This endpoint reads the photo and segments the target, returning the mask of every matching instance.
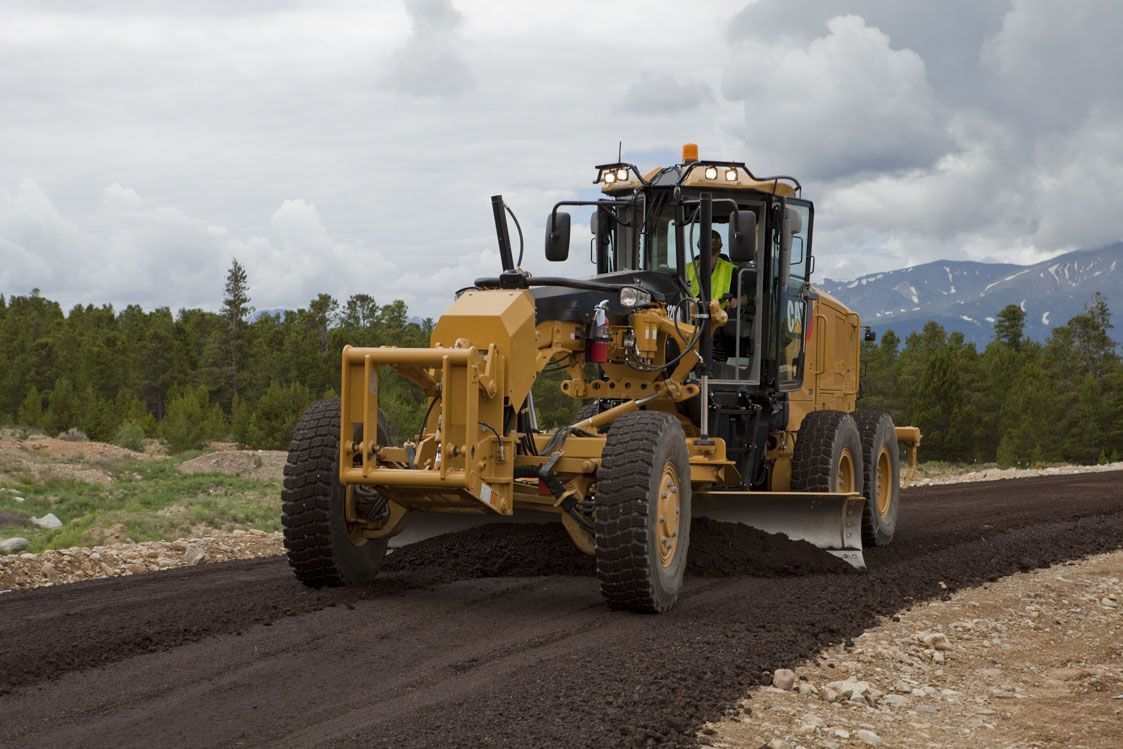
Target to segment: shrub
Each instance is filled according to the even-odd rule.
[[[78,429],[73,427],[58,434],[58,439],[62,440],[78,442],[84,442],[89,441],[89,437],[85,433]]]
[[[116,432],[113,438],[113,443],[123,448],[137,452],[143,452],[144,448],[145,430],[141,425],[134,421],[129,420],[122,423]]]
[[[38,389],[32,385],[18,409],[16,420],[19,426],[30,428],[37,428],[43,426],[43,399]]]
[[[44,417],[43,425],[49,433],[56,433],[63,432],[79,425],[83,415],[83,408],[82,403],[75,392],[71,383],[67,378],[60,378],[56,383],[48,398],[48,407]]]
[[[210,402],[206,388],[200,386],[181,390],[171,396],[164,419],[160,424],[160,433],[167,443],[169,451],[174,454],[188,450],[201,448],[207,441],[223,437],[226,432],[226,419],[219,406]]]
[[[258,402],[250,419],[247,442],[250,446],[260,449],[287,449],[299,418],[315,398],[307,386],[296,384],[282,386],[274,383],[267,389]]]

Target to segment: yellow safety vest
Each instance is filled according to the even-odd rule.
[[[734,264],[720,255],[711,272],[711,298],[717,299],[730,293],[735,269]],[[692,294],[697,297],[700,293],[700,286],[697,276],[697,260],[687,266],[687,274]]]

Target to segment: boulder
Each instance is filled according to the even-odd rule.
[[[13,537],[0,541],[0,552],[7,554],[18,553],[23,551],[28,548],[30,542],[26,539],[21,537]]]
[[[184,550],[183,557],[184,563],[188,565],[194,565],[199,563],[206,557],[206,553],[204,549],[197,545],[191,544]]]
[[[62,521],[53,513],[49,513],[40,518],[32,517],[31,522],[35,525],[42,528],[51,530],[59,528],[63,525]]]
[[[782,668],[776,670],[773,674],[772,683],[774,687],[787,691],[793,689],[796,682],[796,675],[791,669]]]

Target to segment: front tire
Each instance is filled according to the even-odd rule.
[[[311,405],[299,421],[290,444],[284,475],[282,498],[283,537],[289,563],[298,579],[311,588],[366,583],[376,575],[385,557],[388,539],[366,539],[346,523],[344,503],[345,493],[339,477],[340,403],[338,399],[327,399]],[[381,445],[389,442],[385,423],[379,414],[378,440]]]
[[[889,414],[881,411],[858,411],[855,416],[862,442],[864,493],[867,500],[863,512],[862,529],[863,543],[868,546],[887,546],[893,539],[900,506],[899,447],[893,422]]]
[[[625,415],[614,421],[603,451],[597,481],[595,531],[596,541],[596,565],[603,598],[610,608],[655,613],[666,611],[674,604],[681,587],[688,552],[691,511],[690,469],[684,432],[677,419],[669,414],[658,412],[638,412]]]

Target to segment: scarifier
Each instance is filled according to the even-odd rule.
[[[604,601],[613,608],[658,612],[671,608],[682,584],[692,516],[736,521],[808,541],[864,568],[862,546],[889,544],[897,523],[903,446],[907,485],[914,472],[920,435],[916,427],[895,427],[886,413],[856,411],[861,339],[873,339],[856,314],[812,285],[814,208],[792,176],[758,178],[741,162],[698,160],[696,146],[686,145],[681,163],[644,172],[625,162],[596,166],[602,199],[558,202],[547,218],[545,253],[549,261],[566,261],[570,244],[570,206],[592,210],[590,256],[597,273],[590,280],[531,276],[514,261],[502,196],[492,198],[503,272],[461,291],[433,328],[430,348],[343,348],[341,398],[313,404],[296,427],[285,472],[282,521],[289,561],[299,579],[312,586],[360,583],[377,574],[392,539],[394,545],[476,524],[503,520],[561,522],[578,548],[594,556]],[[391,369],[423,390],[429,406],[417,438],[392,446],[379,405],[379,374]],[[546,368],[566,370],[562,392],[585,403],[573,424],[546,434],[537,426],[531,387]],[[711,290],[711,232],[717,231],[727,249],[728,294]]]

